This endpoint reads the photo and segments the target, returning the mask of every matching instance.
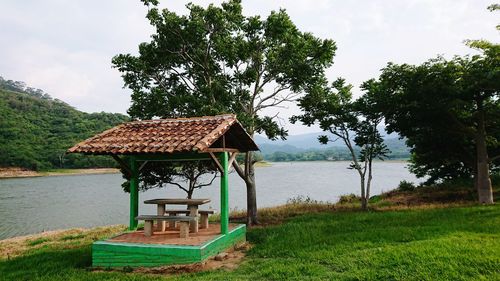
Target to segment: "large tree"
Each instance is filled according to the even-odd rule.
[[[358,173],[360,180],[361,208],[367,210],[371,189],[373,160],[377,158],[384,159],[389,152],[377,128],[383,118],[381,114],[372,108],[375,102],[371,99],[372,95],[365,95],[355,101],[352,94],[352,85],[346,84],[344,79],[338,79],[329,86],[325,85],[326,81],[316,87],[310,93],[299,99],[299,105],[303,111],[303,115],[298,115],[291,118],[292,122],[300,121],[307,126],[318,124],[323,131],[331,133],[334,137],[330,138],[325,135],[319,137],[319,141],[324,144],[331,142],[340,141],[348,148],[352,162],[349,167]],[[375,92],[379,90],[373,82],[367,82],[362,87],[368,92]]]
[[[333,41],[320,39],[307,32],[301,32],[292,22],[285,10],[273,11],[265,20],[259,16],[243,16],[240,0],[232,0],[224,3],[219,7],[211,4],[206,8],[191,4],[186,5],[189,12],[187,15],[178,15],[166,9],[159,10],[157,0],[143,1],[148,8],[147,18],[155,29],[150,42],[139,44],[139,55],[123,54],[113,57],[113,64],[121,72],[126,86],[132,90],[132,104],[128,112],[133,118],[144,119],[156,117],[177,117],[201,115],[210,115],[229,112],[236,113],[249,134],[264,133],[271,139],[286,138],[287,132],[276,120],[276,115],[264,117],[262,110],[279,107],[288,102],[294,101],[299,94],[310,91],[319,81],[323,80],[325,69],[331,65],[336,47]],[[256,187],[254,166],[255,160],[252,151],[245,154],[243,167],[235,161],[233,165],[238,174],[246,182],[247,196],[247,224],[251,225],[257,223]]]
[[[413,152],[412,169],[419,176],[430,176],[429,180],[433,181],[473,175],[478,193],[479,201],[483,203],[493,203],[492,188],[489,176],[491,163],[497,160],[500,154],[499,148],[500,114],[499,94],[500,84],[500,46],[485,42],[475,42],[470,44],[479,47],[482,53],[474,56],[456,57],[450,60],[439,57],[420,65],[404,65],[389,64],[384,68],[378,81],[373,81],[380,89],[373,97],[378,105],[378,109],[383,112],[388,130],[397,132],[406,139]]]

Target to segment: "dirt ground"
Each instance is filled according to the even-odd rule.
[[[130,272],[150,274],[173,275],[183,273],[192,273],[219,269],[231,271],[237,268],[245,258],[245,254],[252,246],[247,242],[238,244],[224,252],[201,263],[190,264],[186,265],[176,265],[148,268],[144,267],[138,268],[130,268]]]

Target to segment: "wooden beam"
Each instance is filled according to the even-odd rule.
[[[234,152],[230,154],[230,157],[228,163],[228,167],[231,167],[236,158],[236,157],[238,153],[239,152]]]
[[[121,168],[122,167],[128,174],[128,176],[130,176],[132,175],[132,171],[130,167],[129,167],[125,161],[116,155],[110,155],[112,156],[114,160],[118,162]]]
[[[209,160],[212,158],[206,153],[196,153],[190,152],[192,153],[185,153],[163,154],[148,154],[136,155],[136,160],[139,161],[182,161],[205,160]]]
[[[218,169],[221,173],[222,176],[224,173],[224,169],[219,160],[214,154],[215,153],[209,152],[209,154],[213,161],[215,162]]]
[[[144,161],[141,166],[140,166],[138,170],[141,171],[146,165],[149,161]]]
[[[239,150],[235,148],[208,148],[202,151],[205,152],[215,152],[213,153],[222,152],[239,152]]]

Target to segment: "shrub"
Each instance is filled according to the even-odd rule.
[[[369,202],[370,203],[376,203],[381,201],[382,199],[383,198],[379,195],[377,195],[370,197]]]
[[[286,205],[287,204],[318,204],[323,203],[316,200],[312,199],[308,196],[306,196],[298,195],[298,196],[287,199]]]
[[[400,191],[413,191],[416,189],[416,185],[415,187],[414,183],[404,180],[401,180],[399,184],[397,190]]]
[[[339,199],[338,203],[342,204],[351,203],[358,203],[362,200],[361,199],[360,197],[356,195],[351,193],[352,194],[345,195],[341,195],[339,198]]]

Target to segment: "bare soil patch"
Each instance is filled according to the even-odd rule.
[[[43,172],[34,171],[22,168],[14,167],[8,168],[0,168],[0,178],[17,178],[30,177],[53,176],[78,175],[87,174],[104,174],[119,173],[120,171],[115,168],[101,168],[79,169],[66,169],[51,171],[41,171]]]
[[[150,268],[146,267],[134,268],[124,268],[118,271],[125,271],[137,273],[167,275],[174,275],[186,273],[192,273],[222,269],[223,270],[231,271],[237,268],[241,264],[245,257],[246,253],[251,247],[251,246],[247,241],[236,245],[226,251],[222,254],[223,258],[212,257],[202,263],[198,263],[183,265],[175,265],[156,267]],[[98,269],[95,271],[102,271],[102,269]]]

